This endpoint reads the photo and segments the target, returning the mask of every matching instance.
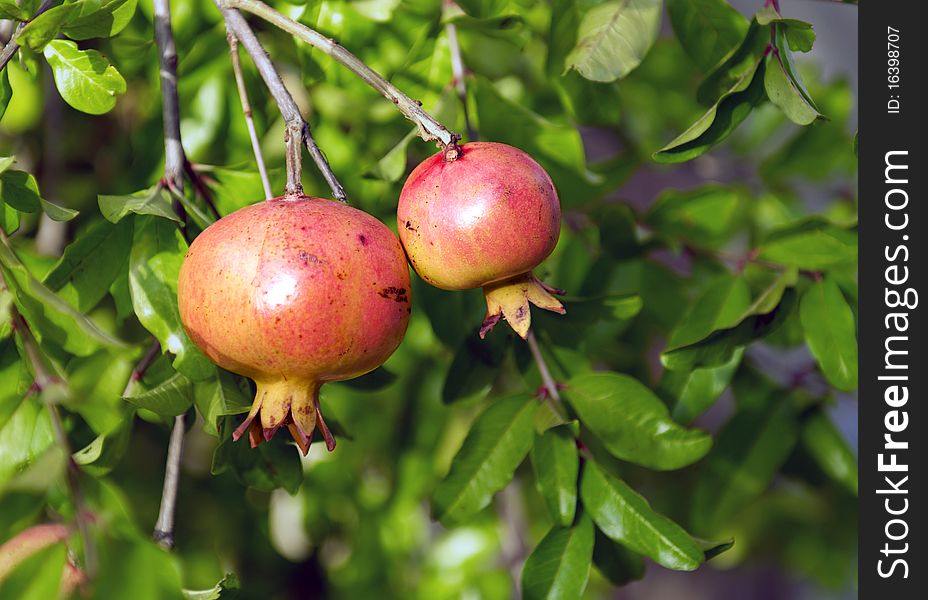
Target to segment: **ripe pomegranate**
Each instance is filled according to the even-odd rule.
[[[397,214],[400,239],[415,270],[427,282],[442,289],[459,290],[483,287],[488,308],[480,333],[483,338],[503,317],[522,338],[527,337],[531,321],[529,303],[562,314],[566,311],[553,294],[564,293],[539,281],[531,271],[553,251],[559,237],[560,205],[554,185],[545,170],[526,153],[507,144],[475,142],[459,146],[454,144],[418,165],[409,176],[400,195]]]
[[[180,317],[189,336],[217,365],[255,380],[258,392],[247,418],[232,436],[237,441],[247,430],[252,447],[270,439],[285,424],[306,455],[315,426],[320,428],[330,451],[336,444],[319,411],[319,386],[325,382],[351,379],[377,368],[396,350],[404,335],[410,315],[409,272],[402,249],[393,233],[375,217],[344,204],[324,199],[303,196],[273,199],[240,209],[211,225],[193,241],[180,270],[178,293]]]

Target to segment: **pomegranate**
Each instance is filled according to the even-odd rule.
[[[403,251],[394,234],[380,221],[366,213],[335,201],[303,196],[273,199],[240,209],[209,226],[192,243],[180,270],[178,292],[180,318],[190,338],[220,367],[255,379],[257,394],[246,420],[233,432],[234,441],[248,432],[252,448],[269,439],[285,424],[305,456],[315,427],[319,427],[330,451],[336,444],[319,411],[319,386],[326,382],[354,378],[378,367],[393,353],[403,338],[411,312],[409,272]]]
[[[474,142],[459,146],[455,144],[419,164],[408,177],[400,196],[397,213],[400,238],[412,266],[425,281],[441,289],[458,290],[482,287],[486,296],[487,312],[479,334],[484,337],[502,317],[523,338],[527,337],[531,321],[529,303],[562,314],[566,311],[553,294],[564,293],[539,281],[531,271],[553,251],[559,237],[560,207],[555,187],[545,170],[526,153],[514,147],[499,143]]]

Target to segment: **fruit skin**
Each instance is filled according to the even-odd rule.
[[[246,207],[217,221],[201,233],[191,245],[179,274],[178,301],[181,320],[190,338],[217,365],[255,380],[258,390],[249,417],[233,434],[236,440],[248,430],[252,446],[271,438],[281,426],[287,425],[305,455],[315,424],[320,427],[331,450],[335,443],[318,412],[318,388],[322,383],[353,378],[377,368],[395,351],[404,336],[411,310],[409,272],[402,248],[391,231],[373,216],[338,202],[303,196],[292,199],[278,198]]]
[[[545,170],[526,153],[505,143],[473,142],[440,152],[425,160],[412,171],[401,192],[397,213],[399,235],[411,264],[423,280],[439,288],[457,290],[484,287],[489,308],[480,334],[484,335],[503,316],[522,337],[526,337],[530,321],[529,302],[563,314],[563,306],[550,294],[557,291],[541,283],[530,272],[556,248],[560,229],[560,205],[554,185]]]

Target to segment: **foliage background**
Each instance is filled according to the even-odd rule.
[[[612,584],[642,577],[640,559],[598,532],[586,597],[840,597],[854,594],[856,539],[855,423],[856,353],[856,180],[854,87],[841,74],[821,77],[820,41],[799,63],[815,104],[827,118],[802,127],[765,101],[720,145],[692,161],[661,166],[652,155],[706,112],[696,91],[715,63],[741,39],[720,34],[710,59],[664,12],[658,38],[640,66],[614,83],[596,82],[565,68],[588,13],[615,4],[584,0],[459,2],[465,14],[430,0],[273,2],[275,7],[335,38],[457,131],[465,131],[463,112],[454,92],[445,19],[456,23],[466,64],[469,112],[482,139],[509,142],[533,154],[552,173],[566,214],[559,247],[537,272],[568,293],[566,318],[535,313],[535,329],[557,380],[579,382],[563,393],[580,417],[585,456],[647,497],[653,507],[702,539],[736,544],[692,574],[671,572],[649,560],[644,580],[617,591]],[[500,327],[485,343],[474,338],[483,312],[480,292],[446,293],[414,281],[414,314],[405,342],[383,369],[354,383],[326,385],[324,408],[348,435],[330,455],[317,443],[305,461],[280,436],[259,452],[229,441],[231,425],[250,402],[248,382],[214,370],[194,384],[195,351],[184,348],[155,362],[127,401],[121,398],[131,370],[172,316],[171,275],[184,251],[173,223],[159,216],[130,214],[113,226],[101,217],[125,195],[157,184],[162,172],[161,102],[150,3],[142,1],[121,33],[78,42],[81,49],[98,49],[127,81],[112,110],[94,117],[64,103],[41,52],[25,48],[7,67],[12,97],[0,123],[0,155],[16,157],[2,181],[3,223],[19,261],[4,257],[0,360],[0,541],[37,522],[73,519],[75,507],[64,483],[64,455],[55,444],[43,402],[60,403],[70,442],[83,466],[81,482],[102,567],[89,591],[99,597],[167,598],[217,585],[227,572],[236,574],[244,597],[511,597],[520,581],[523,562],[556,521],[537,487],[534,465],[551,460],[513,450],[519,468],[486,509],[443,518],[442,482],[476,419],[489,406],[503,413],[512,394],[534,394],[542,383],[524,344]],[[395,204],[405,173],[435,148],[416,139],[394,107],[336,63],[255,19],[250,19],[355,205],[394,225]],[[263,198],[231,71],[222,18],[210,0],[174,2],[183,139],[188,156],[202,170],[222,214]],[[628,374],[653,392],[639,392],[650,416],[659,397],[676,421],[712,433],[709,455],[679,458],[685,468],[663,471],[619,459],[605,419],[584,418],[582,376],[593,370]],[[186,411],[189,423],[178,504],[176,551],[169,555],[147,540],[157,514],[171,416]],[[245,76],[275,189],[283,188],[283,122],[244,52]],[[7,308],[15,300],[61,381],[37,395],[21,341],[11,331]],[[64,556],[45,553],[0,587],[3,598],[29,594]],[[716,336],[724,359],[684,349],[674,371],[662,367],[661,353],[748,321],[751,334]],[[80,212],[71,221],[52,221],[31,204],[15,170],[34,174],[42,198]],[[27,272],[125,346],[93,336],[32,284]],[[779,310],[778,329],[762,332],[748,305],[762,297]],[[303,177],[308,194],[329,195],[309,160]],[[814,9],[823,21],[856,8],[831,4]],[[832,52],[852,43],[857,28],[831,37]],[[800,18],[808,3],[783,2],[782,15]],[[565,562],[583,571],[590,559],[567,552]],[[613,427],[643,431],[621,412]],[[721,2],[689,2],[705,14]],[[749,18],[762,3],[737,3]],[[140,316],[146,296],[157,319]]]

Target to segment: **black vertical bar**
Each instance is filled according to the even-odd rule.
[[[928,537],[925,515],[928,510],[928,474],[925,467],[928,433],[928,364],[925,359],[925,309],[919,306],[918,292],[928,293],[925,274],[928,256],[924,239],[928,225],[926,185],[928,170],[922,139],[927,133],[925,114],[928,104],[923,81],[928,59],[928,34],[920,18],[924,3],[901,0],[863,0],[859,5],[860,65],[859,207],[860,237],[859,281],[860,285],[860,371],[859,412],[860,525],[859,572],[861,598],[924,598],[928,587]]]

